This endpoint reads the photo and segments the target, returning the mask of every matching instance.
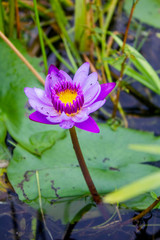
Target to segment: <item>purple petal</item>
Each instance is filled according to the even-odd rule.
[[[86,121],[78,123],[75,123],[75,125],[76,127],[81,129],[84,130],[94,133],[98,133],[100,132],[99,128],[97,124],[93,118],[89,116],[89,117]]]
[[[98,78],[98,74],[95,72],[94,72],[90,74],[87,78],[85,82],[86,83],[82,85],[82,89],[84,93],[93,86],[97,83]]]
[[[107,95],[113,90],[116,85],[116,83],[107,83],[99,85],[101,86],[101,91],[97,99],[96,100],[96,101],[100,101],[106,98]]]
[[[53,123],[59,123],[63,120],[61,120],[61,115],[59,115],[55,117],[49,116],[46,117],[47,120]]]
[[[63,111],[62,114],[57,114],[59,115],[54,117],[50,116],[47,116],[47,120],[51,121],[49,122],[59,123],[63,121],[68,120],[66,121],[70,120],[70,116],[69,118]]]
[[[45,92],[48,97],[51,97],[51,88],[53,88],[53,86],[57,83],[55,82],[59,82],[65,80],[65,78],[59,70],[53,65],[51,65],[48,72],[49,72],[49,73],[46,78],[45,85]]]
[[[68,129],[72,128],[74,126],[74,122],[70,119],[71,120],[66,120],[62,121],[59,125],[61,128]]]
[[[74,116],[72,116],[72,120],[75,122],[83,122],[89,118],[88,114],[86,114],[87,112],[87,110],[83,109],[85,110],[82,110]]]
[[[48,98],[43,90],[36,88],[29,88],[27,87],[24,89],[25,93],[29,99],[30,100],[28,100],[32,108],[41,113],[45,115],[57,116],[58,114],[56,110],[54,109],[53,104],[52,104],[50,99]]]
[[[65,72],[62,70],[58,71],[63,75],[68,82],[73,82],[73,81],[69,75]]]
[[[44,90],[37,88],[32,88],[26,87],[24,90],[24,91],[26,95],[29,99],[29,100],[31,99],[35,100],[39,100],[46,105],[51,106],[53,105],[50,98],[47,97]]]
[[[100,85],[98,82],[95,84],[87,90],[84,94],[84,105],[82,106],[86,107],[88,106],[95,101],[100,93],[101,89]]]
[[[32,108],[41,113],[45,115],[56,116],[58,115],[58,113],[54,108],[53,106],[50,106],[43,104],[40,100],[36,99],[38,100],[33,99],[29,99],[28,101]]]
[[[82,64],[80,68],[77,70],[73,79],[73,82],[76,82],[77,87],[79,83],[81,86],[82,86],[88,76],[89,72],[89,66],[90,66],[88,62],[87,62],[83,64]]]
[[[29,119],[33,121],[45,124],[49,124],[54,125],[58,123],[53,123],[47,120],[45,115],[41,114],[40,112],[36,111],[37,112],[33,112],[31,115],[30,113]]]
[[[97,110],[105,104],[106,100],[101,100],[103,101],[99,101],[94,103],[90,106],[88,108],[88,114],[89,114]]]
[[[59,72],[59,69],[53,65],[51,64],[48,71],[48,74],[51,74],[52,72],[57,73]]]

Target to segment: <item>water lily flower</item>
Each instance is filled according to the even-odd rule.
[[[74,126],[81,129],[92,132],[96,133],[100,132],[97,124],[95,121],[89,114],[95,111],[101,107],[105,102],[105,97],[112,91],[115,86],[115,83],[111,83],[99,84],[98,80],[98,76],[96,72],[89,74],[89,64],[90,63],[86,62],[78,69],[73,79],[65,72],[56,68],[54,65],[51,65],[48,72],[45,83],[45,90],[37,88],[31,88],[27,87],[24,89],[25,93],[29,100],[31,107],[36,110],[28,117],[33,121],[46,124],[59,124],[60,127],[66,129],[72,128]]]

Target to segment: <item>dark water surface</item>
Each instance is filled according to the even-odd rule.
[[[28,240],[32,239],[39,240],[51,240],[49,239],[60,240],[65,239],[80,240],[84,239],[91,240],[99,240],[103,239],[110,240],[147,240],[160,239],[160,210],[153,210],[152,213],[147,214],[136,226],[134,223],[126,224],[122,226],[116,224],[120,222],[120,218],[124,222],[131,218],[135,215],[134,211],[121,208],[117,213],[115,206],[105,206],[109,214],[109,220],[105,221],[98,209],[94,206],[87,212],[83,215],[79,221],[73,224],[62,224],[61,220],[54,220],[54,216],[45,216],[43,221],[40,212],[34,210],[26,204],[19,201],[16,195],[9,194],[9,199],[3,202],[3,199],[0,203],[0,240]]]

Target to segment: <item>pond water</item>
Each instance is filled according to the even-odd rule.
[[[33,209],[24,203],[20,202],[15,194],[10,193],[5,201],[1,201],[0,208],[0,227],[1,239],[12,240],[27,240],[31,239],[40,240],[52,240],[50,239],[59,240],[70,240],[80,240],[84,239],[93,240],[91,239],[99,240],[103,239],[118,240],[136,240],[143,239],[147,240],[160,239],[160,214],[159,210],[153,210],[152,213],[148,213],[142,220],[140,220],[139,224],[131,223],[119,225],[122,220],[123,223],[134,216],[135,212],[132,210],[128,210],[124,208],[120,207],[118,211],[116,210],[115,206],[106,206],[109,215],[109,219],[106,221],[99,211],[98,207],[92,206],[90,210],[85,209],[78,221],[72,224],[63,224],[60,219],[56,220],[54,215],[45,215],[43,220],[40,212]],[[76,209],[75,210],[75,214],[77,214]]]

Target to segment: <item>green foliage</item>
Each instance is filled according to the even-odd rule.
[[[5,125],[3,121],[3,120],[0,119],[0,162],[5,161],[3,160],[8,160],[10,159],[10,155],[9,150],[8,150],[6,145],[5,143],[5,139],[7,134],[7,130]]]
[[[9,179],[21,200],[35,200],[35,205],[38,201],[38,192],[35,171],[37,170],[39,175],[41,192],[43,200],[49,203],[51,200],[62,199],[69,197],[89,196],[89,192],[77,162],[68,131],[66,132],[57,126],[49,125],[44,125],[30,121],[26,116],[31,112],[25,107],[27,103],[27,98],[24,93],[24,87],[41,87],[41,85],[27,68],[4,42],[0,39],[0,62],[4,62],[0,66],[0,76],[1,80],[0,97],[0,108],[1,112],[0,117],[3,131],[0,138],[3,143],[7,130],[17,143],[12,159],[7,171]],[[158,156],[145,153],[134,153],[128,148],[128,144],[155,144],[160,145],[160,138],[155,138],[152,134],[126,129],[119,128],[117,131],[112,131],[109,126],[100,123],[101,134],[95,134],[79,130],[78,135],[90,173],[100,194],[104,194],[125,185],[126,181],[129,183],[153,173],[158,173],[158,168],[151,166],[142,164],[142,162],[154,162],[158,160]],[[40,60],[30,58],[17,40],[15,43],[23,54],[27,57],[32,64],[40,71],[39,64]],[[143,208],[149,203],[145,198],[145,202],[141,201],[140,203]],[[133,201],[132,206],[136,206]],[[148,199],[152,200],[151,195]]]
[[[55,143],[55,140],[59,138],[64,136],[64,132],[59,128],[57,132],[52,126],[46,126],[43,129],[41,124],[34,125],[30,125],[30,121],[27,116],[30,112],[27,108],[27,98],[24,93],[24,87],[41,87],[41,85],[34,76],[28,69],[24,64],[6,44],[0,39],[0,51],[1,53],[0,58],[0,62],[4,62],[0,66],[0,77],[1,81],[0,96],[0,118],[4,121],[5,125],[11,136],[25,148],[34,153],[40,155],[46,148],[48,149],[51,145]],[[29,60],[36,68],[40,70],[39,64],[41,59],[37,59],[29,57],[25,50],[18,41],[14,41],[18,48]],[[52,131],[53,136],[51,138],[51,133],[48,131]],[[39,137],[39,140],[34,140]],[[3,60],[5,55],[5,61]]]
[[[0,32],[1,30],[4,34],[4,23],[3,10],[2,0],[0,0]]]
[[[39,14],[37,7],[37,1],[35,0],[33,0],[34,6],[35,15],[36,23],[38,29],[39,37],[40,44],[43,58],[44,65],[46,74],[47,74],[48,70],[47,61],[47,57],[44,44],[42,33],[42,30],[40,25]]]
[[[106,124],[100,124],[101,134],[95,134],[79,130],[78,133],[80,143],[90,172],[99,193],[104,194],[125,185],[134,181],[150,174],[159,172],[158,168],[145,164],[141,164],[144,162],[153,162],[158,160],[160,156],[143,153],[134,153],[128,149],[128,144],[131,143],[153,142],[159,145],[160,141],[160,138],[156,138],[151,134],[128,129],[123,129],[119,128],[116,132],[111,130]],[[41,193],[43,198],[58,199],[68,197],[89,195],[88,189],[84,180],[75,155],[70,138],[69,133],[64,139],[58,140],[54,146],[42,153],[40,157],[30,153],[18,144],[15,150],[12,161],[8,168],[8,174],[9,178],[21,200],[31,199],[32,200],[36,199],[38,195],[36,181],[35,171],[38,169],[41,188]],[[31,125],[36,124],[31,122]],[[144,208],[147,205],[143,205]]]
[[[153,145],[149,144],[151,145],[142,144],[140,145],[136,144],[133,144],[129,145],[129,148],[133,150],[144,152],[146,152],[152,154],[160,154],[160,147],[159,145],[155,146],[157,145]]]
[[[158,0],[139,0],[139,1],[135,9],[133,18],[134,17],[141,21],[142,23],[146,23],[154,27],[159,28],[160,28],[159,21],[160,23],[160,16],[159,12],[160,6],[160,1]],[[124,8],[127,13],[129,14],[132,6],[132,1],[130,0],[125,0]]]
[[[138,81],[158,94],[160,94],[160,80],[156,72],[143,56],[135,49],[132,47],[128,45],[126,45],[125,49],[125,53],[134,67],[130,66],[130,64],[126,64],[124,73],[134,79]],[[122,62],[123,58],[122,56],[118,57],[116,54],[116,58],[114,57],[108,61],[112,66],[119,70],[121,69],[121,64],[118,64]],[[110,33],[119,46],[122,47],[123,42],[122,41],[120,38],[115,35],[111,33]]]
[[[85,36],[84,31],[85,33],[86,16],[87,8],[86,10],[86,5],[84,0],[76,0],[75,3],[75,42],[79,44],[80,45],[80,49],[84,50],[85,48]],[[81,8],[81,12],[80,10]]]
[[[13,37],[14,26],[15,16],[15,1],[9,0],[9,34],[8,32],[9,37]]]
[[[114,192],[110,193],[104,197],[104,202],[114,204],[112,203],[122,202],[135,197],[156,188],[160,187],[160,171],[158,171],[158,172],[143,178],[125,186]],[[153,197],[153,193],[151,196]],[[155,194],[154,195],[155,197]]]
[[[60,2],[57,0],[50,0],[51,5],[54,13],[55,14],[55,18],[57,22],[60,29],[61,33],[66,39],[67,40],[72,52],[74,55],[74,56],[79,64],[81,64],[81,59],[79,53],[76,48],[69,34],[68,33],[67,29],[65,29],[69,26],[68,21],[65,15]]]

